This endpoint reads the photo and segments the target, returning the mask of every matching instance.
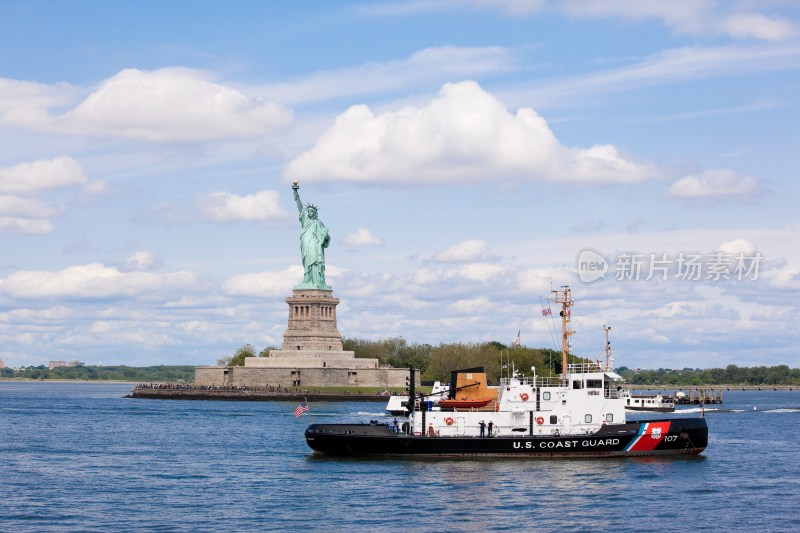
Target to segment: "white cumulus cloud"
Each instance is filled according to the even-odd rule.
[[[250,221],[269,221],[282,219],[289,216],[287,212],[280,207],[279,201],[280,197],[276,191],[264,190],[254,194],[241,196],[226,192],[214,192],[199,199],[197,203],[202,217],[207,220],[215,222]]]
[[[456,269],[449,272],[448,277],[459,276],[473,281],[484,282],[498,277],[508,272],[508,267],[500,265],[484,263],[473,263],[461,266]]]
[[[78,187],[85,193],[94,194],[105,192],[106,188],[102,181],[89,182],[80,164],[70,157],[61,157],[53,159],[21,163],[10,167],[0,168],[0,231],[6,231],[30,234],[50,234],[55,228],[50,218],[64,214],[65,209],[63,205],[49,205],[45,198],[54,191]]]
[[[303,270],[301,266],[290,266],[286,270],[278,272],[266,272],[245,274],[230,278],[223,283],[223,291],[230,296],[269,297],[282,297],[291,293],[294,285],[302,281],[303,275]]]
[[[352,106],[337,118],[332,126],[322,134],[313,147],[290,162],[285,171],[286,178],[306,180],[336,180],[360,182],[423,183],[447,183],[484,180],[497,180],[498,176],[522,179],[614,183],[638,182],[653,174],[653,167],[626,159],[612,145],[598,145],[585,149],[564,147],[559,143],[543,118],[530,108],[522,108],[512,114],[499,100],[472,81],[445,84],[436,97],[425,107],[409,107],[376,115],[365,105]]]
[[[126,269],[130,271],[144,271],[152,269],[157,264],[156,255],[149,251],[137,251],[126,259],[125,264]]]
[[[85,265],[72,266],[60,271],[20,271],[10,274],[6,279],[0,280],[0,294],[19,299],[56,298],[101,299],[119,297],[135,297],[161,291],[179,290],[192,286],[195,282],[194,275],[185,271],[163,274],[140,272],[122,272],[116,268],[94,263]]]
[[[421,269],[414,271],[411,275],[411,279],[413,283],[420,285],[431,285],[437,283],[441,278],[441,274],[436,271],[428,269]]]
[[[526,269],[516,274],[516,284],[519,289],[527,293],[536,295],[549,294],[552,288],[553,280],[563,279],[564,273],[554,268],[540,268],[538,269]]]
[[[49,106],[62,102],[66,94],[73,95],[75,91],[72,87],[49,87],[29,83],[8,81],[0,86],[0,96],[5,92],[12,93],[21,105],[21,109],[15,110],[0,106],[0,117],[18,127],[51,133],[97,136],[110,136],[154,142],[197,142],[256,137],[289,126],[292,120],[291,110],[273,102],[247,96],[238,90],[216,82],[205,72],[186,68],[172,67],[149,71],[126,69],[105,80],[74,108],[60,115],[51,114]]]
[[[472,239],[463,241],[454,245],[447,249],[434,255],[432,259],[439,262],[467,262],[479,259],[488,251],[488,245],[483,239]]]
[[[16,80],[5,78],[0,78],[0,121],[32,129],[36,129],[49,121],[46,110],[51,107],[66,105],[73,101],[78,89],[72,86],[63,83],[52,85]]]
[[[358,247],[366,247],[381,246],[383,245],[383,241],[372,234],[372,232],[364,228],[359,228],[356,232],[348,234],[342,239],[342,243],[347,246]]]
[[[753,254],[757,251],[755,245],[745,239],[740,238],[724,242],[717,246],[716,250],[722,252],[734,255],[740,254],[749,255]]]
[[[491,311],[494,307],[493,303],[486,297],[481,296],[476,298],[459,300],[449,305],[448,308],[453,315],[474,315],[478,313],[484,314]]]
[[[0,214],[4,215],[24,217],[25,218],[47,218],[59,214],[59,211],[38,201],[11,195],[0,195]]]
[[[672,197],[685,200],[734,199],[749,199],[760,193],[761,189],[757,180],[751,177],[741,175],[731,170],[725,169],[712,169],[697,175],[685,176],[676,182],[668,189],[667,194]]]
[[[0,231],[5,231],[28,234],[48,234],[53,231],[54,225],[48,218],[59,215],[63,212],[63,208],[55,208],[36,200],[13,195],[6,195],[0,194]]]
[[[27,195],[43,191],[78,185],[85,185],[88,181],[80,164],[70,157],[60,157],[52,160],[41,160],[29,163],[21,163],[12,167],[0,168],[0,193],[9,193]]]

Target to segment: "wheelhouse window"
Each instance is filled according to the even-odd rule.
[[[583,384],[582,380],[576,380],[572,382],[573,386],[573,389],[581,389],[583,388]]]
[[[587,378],[586,383],[586,387],[589,388],[596,388],[598,389],[603,387],[603,381],[594,379],[588,380]]]

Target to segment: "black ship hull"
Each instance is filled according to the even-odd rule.
[[[625,406],[626,411],[649,412],[661,412],[668,413],[675,412],[675,407],[643,407]]]
[[[388,426],[372,424],[311,424],[305,432],[306,441],[315,452],[332,455],[353,456],[387,455],[392,456],[515,456],[554,458],[651,456],[670,455],[697,455],[707,447],[708,429],[704,418],[677,418],[647,421],[639,421],[616,425],[606,425],[591,435],[547,436],[525,434],[488,437],[430,437],[393,432]]]

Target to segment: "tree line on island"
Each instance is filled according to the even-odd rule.
[[[115,381],[140,382],[165,381],[178,382],[194,382],[194,366],[179,365],[163,366],[133,367],[121,365],[115,366],[78,365],[69,367],[61,367],[49,368],[43,364],[38,366],[30,366],[19,369],[5,368],[0,369],[0,378],[10,378],[44,380]]]
[[[501,371],[507,376],[511,363],[524,376],[531,376],[533,366],[538,377],[557,377],[561,372],[561,352],[546,348],[512,347],[496,341],[477,343],[410,344],[401,337],[376,340],[343,339],[344,350],[355,352],[356,357],[378,359],[380,363],[399,368],[413,367],[420,370],[422,382],[449,381],[451,370],[485,366],[489,381],[497,384]],[[800,369],[782,365],[775,366],[741,367],[729,364],[726,368],[696,369],[691,368],[646,370],[619,367],[615,370],[631,385],[677,386],[730,385],[758,386],[776,385],[789,386],[800,385]],[[72,367],[58,367],[50,369],[43,365],[18,369],[0,368],[0,378],[47,379],[66,379],[91,381],[110,380],[140,382],[160,381],[189,382],[194,381],[194,366],[155,366],[145,367],[80,365]],[[243,366],[245,357],[265,357],[276,348],[271,346],[257,352],[253,345],[245,344],[234,351],[231,355],[220,358],[216,363],[221,366]],[[569,364],[592,361],[569,354]]]
[[[561,372],[561,352],[545,348],[514,347],[495,341],[480,343],[417,344],[410,344],[401,337],[375,340],[353,339],[347,338],[343,339],[344,350],[355,352],[356,357],[378,359],[380,363],[399,368],[413,367],[420,370],[422,381],[428,383],[438,380],[444,382],[448,381],[452,370],[464,368],[485,367],[489,381],[497,383],[503,363],[513,362],[515,368],[525,375],[531,376],[531,367],[535,367],[537,377],[557,377]],[[630,385],[667,385],[690,386],[715,385],[800,385],[800,368],[791,368],[786,365],[749,367],[728,366],[724,368],[700,369],[685,368],[679,370],[669,369],[647,370],[633,369],[623,366],[615,369]],[[245,344],[229,356],[221,358],[217,363],[222,366],[243,366],[245,357],[265,357],[277,347],[268,347],[257,353],[253,345]],[[568,364],[587,362],[591,360],[569,354]]]

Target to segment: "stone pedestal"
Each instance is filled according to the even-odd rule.
[[[251,388],[278,387],[293,387],[299,390],[303,387],[369,387],[400,388],[405,387],[408,370],[381,366],[378,359],[368,358],[356,358],[354,351],[343,351],[342,337],[337,328],[336,310],[339,300],[332,297],[332,290],[308,289],[294,289],[292,296],[286,299],[289,309],[288,327],[280,350],[271,350],[268,357],[245,357],[244,367],[223,367],[209,366],[195,367],[195,384],[206,386],[227,386]]]
[[[337,328],[336,307],[340,300],[332,296],[332,290],[310,289],[294,289],[292,296],[286,299],[289,309],[288,326],[284,334],[284,340],[280,350],[271,350],[268,357],[249,357],[245,359],[245,366],[249,368],[265,368],[322,369],[379,369],[378,359],[355,358],[354,351],[343,351],[342,337]]]
[[[356,358],[354,351],[343,351],[342,335],[338,331],[336,310],[339,300],[332,296],[332,290],[308,289],[294,289],[292,296],[286,299],[289,309],[288,324],[280,350],[271,350],[268,357],[246,357],[244,367],[196,367],[195,380],[197,385],[259,387],[279,385],[298,388],[319,386],[400,388],[405,386],[408,370],[381,366],[378,359],[368,358]]]
[[[332,297],[332,290],[306,289],[294,289],[292,296],[286,299],[289,309],[288,327],[284,334],[284,340],[280,351],[343,351],[342,337],[337,328],[336,307],[340,300]]]

